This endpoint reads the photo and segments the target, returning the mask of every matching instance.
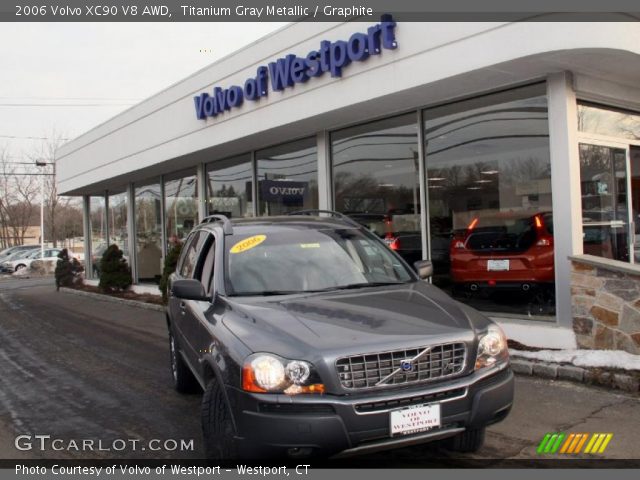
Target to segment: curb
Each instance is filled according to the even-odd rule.
[[[556,380],[563,380],[586,384],[606,387],[620,390],[631,393],[636,393],[640,392],[640,372],[636,371],[613,370],[602,368],[580,367],[572,365],[529,360],[512,356],[510,361],[513,372],[520,375],[527,376],[534,376],[547,379]]]
[[[61,286],[60,291],[76,295],[89,297],[104,301],[122,304],[148,310],[152,310],[162,312],[166,311],[164,306],[135,300],[120,298],[104,294],[84,291]]]

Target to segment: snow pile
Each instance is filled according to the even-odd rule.
[[[630,370],[640,370],[640,355],[631,354],[627,352],[615,350],[578,350],[574,349],[566,350],[544,350],[533,352],[509,349],[510,356],[555,363],[569,363],[579,367],[597,367]]]

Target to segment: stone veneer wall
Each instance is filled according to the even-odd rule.
[[[579,348],[596,349],[617,349],[640,355],[640,267],[589,255],[569,257],[572,263],[571,287],[573,328]]]

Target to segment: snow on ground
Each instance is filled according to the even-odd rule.
[[[544,350],[533,352],[516,350],[510,349],[510,356],[537,360],[554,363],[570,363],[576,366],[583,367],[599,367],[629,370],[640,370],[640,355],[635,355],[627,352],[616,350],[578,350],[574,349],[564,350]]]
[[[136,285],[132,285],[130,288],[131,291],[138,294],[148,294],[160,296],[161,292],[158,285],[152,284],[140,284]]]
[[[528,346],[540,348],[559,349],[574,349],[577,347],[575,335],[572,329],[560,327],[554,323],[550,324],[539,321],[532,321],[493,317],[492,319],[501,327],[506,334],[507,338]]]

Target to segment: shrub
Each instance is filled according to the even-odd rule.
[[[182,250],[182,243],[175,243],[169,250],[164,260],[164,265],[161,279],[160,280],[159,287],[162,293],[163,302],[166,303],[169,295],[167,294],[169,277],[176,269],[177,263]]]
[[[62,286],[70,287],[80,279],[80,274],[83,270],[83,268],[76,258],[70,258],[67,249],[65,248],[57,255],[59,259],[56,263],[54,275],[55,275],[56,287],[57,291]]]
[[[119,249],[117,245],[113,244],[108,247],[103,254],[99,264],[100,275],[99,288],[107,292],[111,292],[124,290],[132,284],[131,270],[123,256],[123,252]]]

